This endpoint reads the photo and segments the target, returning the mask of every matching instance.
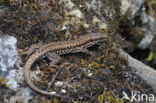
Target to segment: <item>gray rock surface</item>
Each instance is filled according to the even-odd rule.
[[[120,50],[120,54],[126,58],[127,58],[129,65],[133,71],[137,71],[135,72],[142,77],[153,89],[156,93],[156,70],[155,70],[152,68],[148,66],[136,59],[135,59],[128,54],[122,50],[120,48],[119,52]]]

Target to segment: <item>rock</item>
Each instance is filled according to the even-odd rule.
[[[144,32],[144,37],[138,45],[138,48],[145,49],[148,47],[149,47],[149,46],[151,43],[154,37],[155,30],[156,24],[155,19],[152,17],[147,15],[145,11],[145,8],[143,8],[141,15],[142,23],[143,21],[143,26],[141,27]]]
[[[120,50],[120,54],[126,58],[127,58],[129,65],[130,66],[132,71],[136,71],[136,73],[142,77],[153,89],[156,93],[156,70],[155,70],[152,68],[148,66],[136,59],[135,59],[128,54],[122,50],[120,48],[119,52]]]

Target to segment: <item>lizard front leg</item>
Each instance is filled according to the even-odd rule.
[[[88,54],[89,55],[93,55],[93,52],[89,51],[86,47],[82,47],[84,48],[81,48],[81,52],[84,53]]]

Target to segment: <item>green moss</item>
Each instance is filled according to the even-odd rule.
[[[111,96],[110,91],[106,90],[108,89],[106,87],[103,92],[103,94],[99,95],[98,98],[98,103],[105,103],[103,102],[112,103],[124,103],[124,101],[120,98],[118,97],[120,96],[115,97]]]
[[[9,86],[11,85],[6,83],[10,80],[7,78],[8,79],[3,79],[3,77],[0,77],[0,87],[11,87]]]
[[[146,59],[146,61],[150,62],[154,57],[154,53],[155,52],[151,51]]]
[[[8,0],[0,0],[0,4],[6,3],[4,4],[9,4],[11,2]]]
[[[80,101],[76,101],[76,103],[83,103]]]
[[[148,14],[152,16],[156,19],[155,15],[156,15],[155,11],[155,7],[154,6],[156,5],[156,1],[154,0],[146,0],[146,3],[148,7],[147,12]]]
[[[53,101],[53,103],[59,103],[59,100],[56,98],[54,98]]]
[[[93,68],[98,69],[105,66],[104,63],[100,63],[101,59],[105,58],[104,57],[104,55],[101,55],[103,56],[92,58],[93,57],[90,58],[91,62],[91,63],[88,64],[88,61],[83,59],[81,59],[81,65],[82,65],[88,68]]]
[[[66,66],[66,68],[68,71],[72,68],[74,64],[69,64],[71,65]]]

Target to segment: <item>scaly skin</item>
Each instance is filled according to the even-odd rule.
[[[99,33],[92,33],[88,34],[84,36],[83,35],[80,39],[72,40],[73,41],[58,42],[46,44],[42,46],[33,54],[29,57],[25,65],[24,70],[24,75],[27,83],[31,88],[37,92],[38,92],[44,95],[55,96],[59,97],[63,97],[67,98],[67,96],[63,96],[55,93],[45,91],[38,88],[31,82],[30,75],[30,69],[33,64],[42,56],[49,52],[50,52],[60,55],[68,53],[86,52],[88,51],[87,48],[96,44],[101,41],[106,39],[106,35]]]

